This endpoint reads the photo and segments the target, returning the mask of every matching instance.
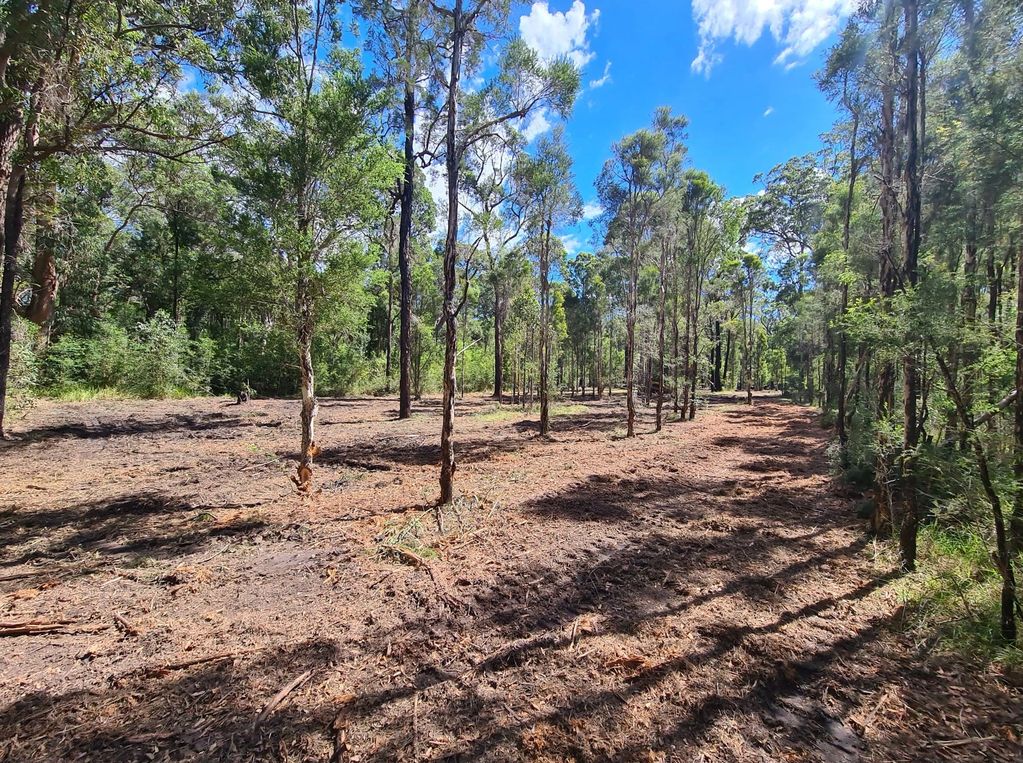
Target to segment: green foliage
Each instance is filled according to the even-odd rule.
[[[218,352],[215,343],[206,336],[191,340],[183,326],[176,325],[165,313],[159,313],[151,319],[138,324],[130,331],[109,322],[100,323],[93,337],[66,337],[56,342],[45,351],[42,361],[42,389],[47,394],[63,397],[76,397],[88,394],[88,390],[115,390],[122,395],[145,398],[177,397],[210,393],[210,380],[218,370]]]
[[[31,407],[38,374],[38,360],[34,347],[37,340],[37,330],[33,324],[15,317],[14,321],[8,387],[7,411],[14,416],[22,415]]]
[[[924,527],[920,535],[918,572],[901,585],[901,595],[906,606],[906,626],[941,649],[977,655],[1006,666],[1023,666],[1023,648],[1002,645],[999,638],[999,617],[1001,577],[991,560],[990,551],[992,540],[989,533],[977,532],[973,526],[949,528],[935,524]]]

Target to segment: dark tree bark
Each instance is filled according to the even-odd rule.
[[[714,326],[714,331],[715,343],[712,352],[713,371],[712,382],[713,390],[719,392],[723,390],[722,381],[722,364],[721,323],[720,319],[715,319]]]
[[[1015,328],[1016,354],[1015,377],[1017,394],[1014,403],[1014,436],[1013,471],[1017,486],[1014,493],[1013,509],[1010,524],[1010,556],[1014,561],[1023,550],[1023,395],[1019,394],[1023,387],[1023,244],[1018,244],[1017,272],[1016,323]]]
[[[848,464],[847,400],[848,390],[848,337],[844,326],[839,329],[838,356],[838,390],[836,426],[840,449],[840,456],[843,466]],[[844,99],[853,119],[849,150],[849,180],[843,219],[843,250],[847,257],[850,250],[851,222],[855,189],[858,172],[857,142],[859,125],[859,109],[851,105],[848,94],[848,81],[844,87]],[[840,317],[844,319],[849,309],[849,284],[843,279],[841,294]]]
[[[0,278],[0,438],[6,438],[5,417],[13,334],[14,302],[14,287],[17,264],[17,257],[24,216],[24,202],[25,168],[17,167],[11,174],[6,188],[5,211],[3,225],[3,245],[4,251],[2,280]]]
[[[635,425],[636,409],[634,376],[635,364],[635,331],[637,304],[639,260],[639,245],[634,240],[630,254],[630,265],[627,301],[626,329],[627,331],[625,353],[625,378],[627,402],[627,437],[635,437]]]
[[[921,234],[921,204],[919,166],[919,49],[917,0],[904,0],[906,51],[906,114],[905,196],[903,225],[904,277],[906,285],[911,289],[917,285],[917,265]],[[918,374],[915,345],[910,343],[903,357],[903,400],[904,404],[903,485],[905,501],[905,513],[900,531],[901,566],[908,571],[915,569],[919,509],[914,470],[919,436],[917,403],[918,393]]]
[[[656,420],[655,431],[661,431],[664,396],[665,371],[665,322],[667,263],[667,252],[668,246],[666,242],[662,242],[660,257],[659,300],[658,309],[658,383],[656,409]]]
[[[315,392],[315,383],[312,353],[312,345],[314,326],[311,281],[309,273],[310,265],[305,265],[299,275],[296,296],[298,319],[298,333],[301,399],[301,444],[297,471],[296,484],[300,491],[307,493],[311,491],[313,461],[318,452],[318,448],[315,442],[315,423],[318,407]]]
[[[495,285],[494,314],[494,388],[493,397],[499,401],[502,400],[504,375],[504,354],[503,317],[504,307],[499,288]]]
[[[400,208],[398,250],[399,279],[400,283],[399,318],[399,420],[411,417],[411,338],[412,314],[411,235],[413,206],[414,202],[415,156],[414,140],[415,120],[415,92],[411,72],[408,72],[404,87],[403,112],[404,142],[403,148],[404,170]],[[410,9],[407,43],[411,58],[414,41],[414,20]]]
[[[678,274],[678,248],[673,248],[671,260],[672,282],[672,376],[673,412],[678,414],[680,410],[679,393],[679,364],[680,358],[678,308],[679,281]]]
[[[445,354],[442,381],[443,388],[442,407],[440,495],[440,504],[450,503],[454,496],[453,480],[456,467],[453,437],[455,421],[455,401],[456,385],[455,372],[457,352],[457,325],[456,280],[458,217],[459,148],[457,144],[457,97],[460,78],[464,38],[466,31],[462,0],[455,0],[450,21],[452,25],[449,75],[447,84],[446,125],[445,143],[446,155],[448,216],[443,261],[443,291],[442,314],[445,330]]]
[[[390,242],[388,242],[388,265],[387,298],[385,364],[385,391],[389,394],[391,389],[393,365],[392,360],[393,353],[394,303],[393,264],[392,266]]]
[[[896,189],[896,168],[895,84],[898,61],[897,21],[894,0],[886,0],[884,18],[884,34],[886,42],[886,60],[890,68],[883,80],[881,87],[881,123],[879,151],[881,188],[880,205],[882,229],[880,256],[880,290],[883,304],[886,310],[895,292],[897,273],[895,240],[899,210]],[[884,457],[879,455],[872,528],[878,534],[891,525],[890,492],[885,476],[889,465],[880,461]],[[877,413],[879,418],[886,416],[894,406],[895,367],[893,363],[886,361],[877,374]]]
[[[544,222],[544,234],[540,249],[540,325],[539,348],[539,378],[538,382],[540,403],[540,436],[547,436],[550,430],[549,413],[550,314],[549,295],[549,270],[552,230],[551,219]]]
[[[726,329],[725,346],[725,351],[723,363],[724,369],[724,374],[727,379],[730,375],[732,381],[735,382],[734,374],[731,374],[733,345],[731,329]]]
[[[694,420],[696,411],[696,396],[699,365],[698,361],[699,355],[699,320],[702,296],[703,279],[702,266],[697,259],[697,267],[701,270],[696,275],[694,286],[694,293],[692,302],[693,308],[692,319],[690,323],[692,331],[692,343],[690,355],[689,405],[688,420]]]

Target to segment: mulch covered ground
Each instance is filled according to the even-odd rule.
[[[752,409],[726,401],[654,435],[651,409],[641,408],[640,438],[625,440],[621,398],[562,407],[550,439],[537,438],[535,414],[468,397],[458,409],[459,501],[439,518],[429,509],[437,493],[438,401],[423,401],[412,421],[396,421],[393,399],[323,400],[317,495],[299,499],[289,480],[298,439],[298,403],[262,399],[239,407],[220,400],[41,404],[15,428],[21,439],[0,448],[0,761],[94,760],[469,761],[1017,760],[1022,758],[1023,679],[938,653],[905,630],[893,585],[898,575],[855,517],[855,501],[827,475],[827,435],[808,409],[762,398]]]

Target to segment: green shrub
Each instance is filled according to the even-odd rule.
[[[189,358],[189,342],[187,333],[164,313],[159,313],[151,319],[137,325],[128,353],[122,385],[126,391],[143,398],[158,398],[184,395],[192,391],[187,367]]]
[[[43,361],[43,385],[48,394],[64,398],[85,399],[109,395],[112,389],[123,395],[146,398],[158,398],[208,393],[214,373],[223,373],[219,350],[215,342],[206,336],[191,341],[185,329],[164,313],[159,313],[150,320],[137,324],[131,332],[110,321],[101,322],[91,337],[64,336],[50,346]]]
[[[14,416],[22,415],[31,406],[37,382],[38,364],[34,349],[37,333],[35,325],[16,317],[14,317],[6,407],[7,414]]]
[[[1001,577],[991,561],[993,539],[973,528],[963,527],[955,529],[944,528],[936,523],[922,526],[919,538],[918,571],[903,582],[901,594],[907,606],[907,626],[944,648],[1008,665],[1023,665],[1023,649],[1003,645],[999,636]]]

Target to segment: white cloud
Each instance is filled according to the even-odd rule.
[[[589,85],[590,89],[597,89],[611,82],[610,70],[612,63],[611,61],[607,61],[604,68],[603,73],[600,78],[590,80]]]
[[[769,106],[763,113],[763,117],[768,117],[772,115],[774,112],[774,108],[773,106]]]
[[[552,127],[552,123],[547,119],[547,110],[544,108],[540,108],[533,112],[521,130],[522,134],[528,142],[531,142],[537,137],[547,131]]]
[[[604,212],[601,206],[598,202],[593,201],[585,203],[582,211],[583,213],[583,220],[589,220],[594,219],[600,216]]]
[[[698,53],[690,66],[694,72],[708,75],[721,58],[714,48],[719,41],[731,39],[750,47],[767,31],[782,48],[774,62],[790,68],[796,65],[839,27],[843,19],[856,10],[857,0],[692,0],[693,16],[698,28],[700,41]]]
[[[573,256],[580,252],[583,247],[583,243],[576,234],[569,234],[561,235],[560,238],[565,251],[568,256]]]
[[[551,12],[546,1],[534,2],[528,15],[520,16],[519,29],[522,38],[542,59],[547,60],[565,56],[576,66],[581,68],[593,58],[593,54],[588,50],[587,31],[599,18],[599,10],[595,10],[587,16],[585,3],[580,0],[574,0],[570,9],[564,12],[557,11]]]

